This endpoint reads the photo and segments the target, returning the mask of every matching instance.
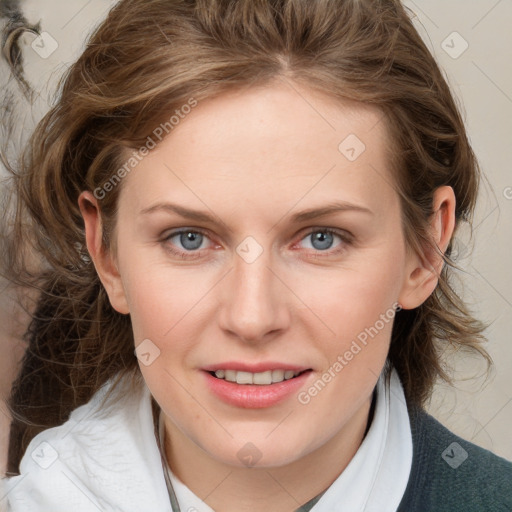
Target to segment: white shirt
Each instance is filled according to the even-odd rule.
[[[155,437],[150,392],[144,384],[135,392],[124,383],[106,405],[101,405],[109,388],[109,383],[96,393],[89,403],[74,410],[68,421],[61,426],[49,429],[36,436],[29,445],[20,465],[20,475],[3,481],[5,489],[0,491],[0,509],[7,504],[8,512],[172,512],[159,450]],[[394,369],[389,384],[380,376],[377,386],[377,399],[373,421],[363,442],[350,463],[313,508],[311,512],[395,512],[405,491],[412,463],[412,440],[408,415],[402,386]],[[182,512],[193,506],[200,512],[212,510],[171,474],[172,481]]]

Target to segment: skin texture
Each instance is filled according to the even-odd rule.
[[[350,346],[352,341],[398,302],[404,309],[418,307],[434,290],[443,259],[431,251],[429,259],[410,252],[403,236],[400,203],[386,153],[387,135],[381,112],[372,107],[348,102],[341,104],[320,93],[279,80],[267,86],[223,95],[200,103],[161,144],[123,180],[113,250],[102,248],[99,204],[90,192],[82,193],[79,204],[85,221],[88,248],[115,310],[131,315],[136,345],[148,338],[161,352],[150,366],[140,365],[145,381],[165,414],[167,460],[177,477],[216,511],[292,511],[329,486],[349,463],[363,439],[373,390],[387,357],[392,325],[390,321],[307,405],[300,403],[296,393],[271,408],[248,409],[222,403],[206,386],[203,366],[230,361],[257,362],[280,361],[313,369],[302,389],[308,389]],[[432,234],[442,252],[446,249],[453,230],[455,201],[451,187],[440,187],[435,196]],[[311,220],[291,222],[292,215],[306,209],[322,207],[339,200],[369,211],[350,209]],[[163,208],[144,214],[144,210],[168,201],[214,215],[214,222],[185,219]],[[355,134],[367,147],[355,161],[350,161],[337,148],[349,134]],[[186,252],[192,245],[173,233],[179,228],[204,231],[201,246],[182,257],[171,254],[170,249]],[[238,255],[237,248],[250,235],[263,251],[251,264]],[[261,458],[248,469],[237,454],[248,443],[255,445]],[[340,231],[322,242],[310,235],[327,228]]]

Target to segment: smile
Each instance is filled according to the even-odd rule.
[[[301,368],[287,369],[276,367],[272,369],[254,368],[261,371],[252,372],[230,368],[223,369],[221,365],[202,370],[208,390],[218,399],[227,404],[240,408],[258,409],[276,406],[281,402],[292,399],[310,380],[314,375],[313,370]]]
[[[228,370],[220,369],[210,373],[219,379],[223,379],[227,381],[239,384],[252,385],[250,384],[261,385],[270,385],[294,378],[304,372],[298,371],[279,369],[269,370],[256,373],[246,371]]]

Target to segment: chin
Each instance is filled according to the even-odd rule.
[[[297,440],[290,439],[290,436],[268,440],[268,431],[263,434],[259,434],[252,437],[248,435],[237,437],[229,442],[225,440],[219,440],[211,445],[198,443],[209,456],[221,463],[239,468],[274,468],[283,467],[293,463],[309,453],[314,447],[309,450],[305,449],[312,443],[308,443],[301,434]]]

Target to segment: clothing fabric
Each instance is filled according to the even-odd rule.
[[[149,391],[143,386],[136,391],[121,386],[114,396],[107,399],[108,386],[104,386],[87,405],[75,410],[64,425],[42,432],[30,444],[21,464],[21,475],[2,481],[6,489],[0,491],[0,511],[2,506],[10,512],[115,512],[171,512],[161,459],[154,433],[153,411]],[[412,465],[407,485],[396,512],[510,512],[512,508],[512,463],[456,436],[420,408],[407,404],[412,434]],[[314,506],[311,511],[352,511],[345,501],[345,496],[337,493],[335,484],[351,473],[346,471],[361,451],[364,456],[363,444],[371,433],[379,413],[376,407],[375,415],[365,440],[347,468]],[[378,473],[380,466],[386,473],[387,463],[384,454],[379,465],[372,461],[370,470]],[[388,470],[389,486],[394,487],[393,473]],[[317,509],[323,499],[327,508]],[[350,480],[356,483],[358,475],[353,474]],[[384,510],[382,502],[377,510]],[[367,506],[374,505],[369,498]]]
[[[151,397],[145,385],[134,388],[126,380],[111,397],[107,397],[110,386],[106,385],[97,392],[89,403],[74,410],[68,421],[61,426],[46,430],[39,434],[31,441],[21,462],[19,476],[9,478],[5,482],[9,512],[172,512],[165,484],[161,460],[155,437]]]
[[[401,504],[397,512],[512,512],[512,463],[511,462],[457,436],[419,407],[409,406],[414,448],[412,469],[408,485]]]

